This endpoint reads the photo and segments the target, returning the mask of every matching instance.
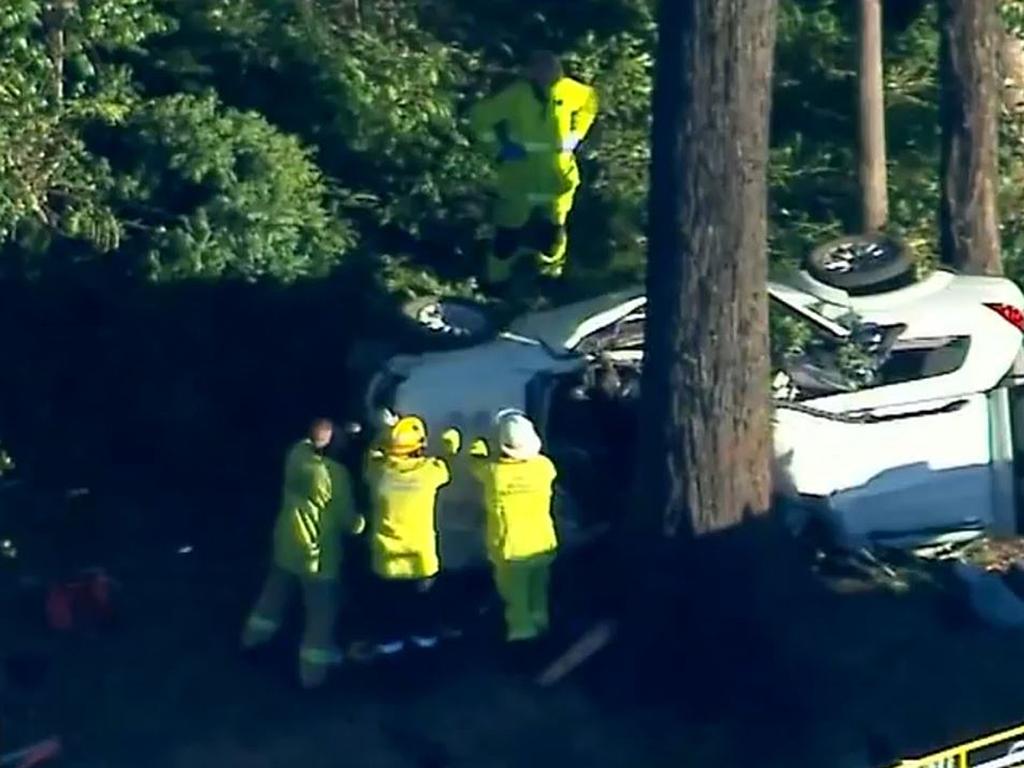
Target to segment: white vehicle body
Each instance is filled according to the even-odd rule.
[[[910,286],[881,294],[856,297],[820,284],[804,272],[789,284],[769,284],[773,307],[798,314],[831,339],[850,337],[859,325],[904,326],[892,346],[891,360],[913,362],[910,370],[864,389],[799,398],[776,392],[775,456],[789,478],[787,494],[792,500],[810,503],[844,539],[902,544],[973,535],[982,529],[1012,530],[1016,528],[1015,431],[1013,375],[1021,360],[1021,315],[1024,297],[1012,282],[999,278],[962,276],[940,271]],[[550,403],[529,394],[535,383],[586,370],[592,359],[582,349],[595,335],[624,323],[644,323],[645,296],[637,289],[524,316],[494,340],[465,349],[392,358],[370,385],[366,406],[422,415],[435,438],[448,426],[458,427],[467,437],[487,433],[494,412],[507,407],[527,410],[545,432]],[[479,557],[480,495],[459,457],[453,461],[453,484],[439,496],[438,524],[445,567],[461,567]],[[643,350],[634,342],[623,349],[603,348],[605,358],[639,362]]]

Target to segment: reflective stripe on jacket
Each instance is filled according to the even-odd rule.
[[[498,171],[500,191],[559,195],[574,190],[579,184],[579,172],[574,155],[562,146],[572,134],[582,140],[590,130],[598,112],[598,99],[596,89],[564,76],[555,83],[547,93],[541,93],[527,80],[518,80],[499,92],[475,105],[469,115],[470,127],[476,139],[496,149],[501,134],[524,148],[528,155],[524,159],[502,163]]]

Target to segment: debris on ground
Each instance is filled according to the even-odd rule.
[[[838,550],[827,552],[820,549],[817,553],[812,568],[817,575],[833,581],[856,581],[871,587],[881,587],[897,592],[906,591],[909,587],[909,574],[906,568],[894,566],[868,548],[862,548],[854,551],[844,551]],[[846,591],[840,587],[839,591]]]
[[[960,555],[965,561],[979,566],[987,570],[1009,571],[1015,564],[1024,562],[1024,538],[1006,538],[994,539],[985,537],[973,541],[965,545]]]
[[[33,768],[59,756],[62,750],[61,741],[56,737],[51,737],[32,745],[12,752],[0,754],[0,768]]]
[[[538,684],[545,687],[553,685],[565,677],[595,654],[607,646],[615,636],[617,629],[617,623],[613,620],[605,620],[595,625],[590,629],[566,651],[546,668],[537,679]]]

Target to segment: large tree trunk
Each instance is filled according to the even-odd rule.
[[[888,217],[882,40],[882,21],[881,0],[859,0],[859,173],[862,207],[862,229],[866,232],[877,232],[886,225]]]
[[[647,285],[649,301],[644,376],[644,460],[641,465],[647,515],[665,537],[691,537],[740,525],[749,514],[762,514],[770,505],[770,420],[768,394],[769,373],[767,324],[766,179],[769,110],[776,10],[775,0],[666,0],[660,4],[658,57],[655,76],[648,275]]]
[[[788,688],[753,680],[767,670],[784,670],[785,664],[764,660],[773,645],[761,633],[771,621],[759,608],[772,603],[764,574],[784,570],[764,567],[780,549],[771,516],[769,370],[766,225],[768,128],[777,0],[661,0],[658,18],[659,38],[654,86],[647,325],[638,485],[642,502],[631,537],[635,587],[627,599],[628,633],[639,645],[633,657],[640,668],[656,659],[658,680],[677,696],[682,690],[705,711],[758,699]],[[685,653],[664,645],[665,637],[684,645]]]
[[[940,225],[942,258],[945,263],[972,273],[1001,274],[997,200],[998,182],[998,125],[1000,92],[998,72],[999,21],[994,0],[940,0],[941,51],[940,58],[942,148]]]

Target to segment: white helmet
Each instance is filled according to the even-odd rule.
[[[534,425],[526,415],[519,411],[509,409],[499,413],[497,417],[498,427],[498,440],[501,451],[512,459],[521,460],[529,459],[538,455],[541,449],[541,440]]]

